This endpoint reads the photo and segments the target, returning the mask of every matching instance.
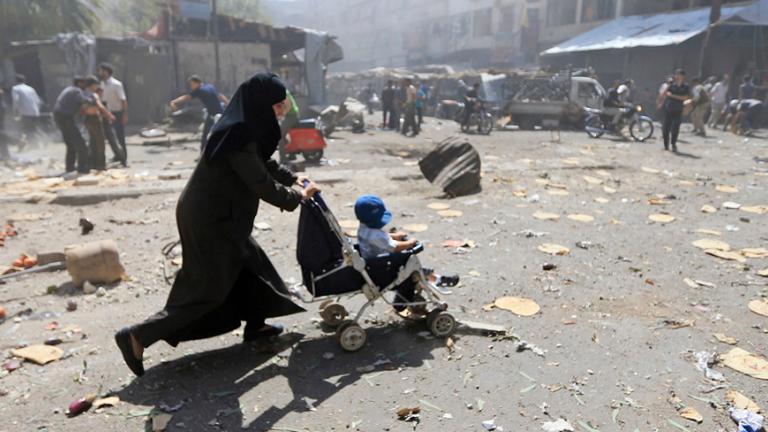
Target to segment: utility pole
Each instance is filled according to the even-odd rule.
[[[707,62],[709,51],[709,46],[712,32],[717,23],[721,20],[722,0],[712,0],[709,23],[706,33],[702,42],[702,46],[700,55],[699,74],[702,80],[706,79],[706,76],[708,71],[707,66]]]
[[[215,83],[217,88],[221,88],[221,76],[220,63],[219,40],[219,23],[217,9],[217,0],[212,0],[212,12],[211,17],[213,30],[214,44],[215,66]]]

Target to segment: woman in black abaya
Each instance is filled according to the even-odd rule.
[[[175,280],[164,309],[140,324],[120,330],[114,337],[129,368],[140,377],[144,372],[142,358],[144,349],[162,339],[175,347],[179,342],[211,337],[235,330],[246,320],[244,336],[246,342],[263,340],[280,333],[281,328],[265,325],[265,319],[297,313],[304,310],[274,291],[288,294],[284,283],[267,256],[251,236],[254,220],[262,200],[283,210],[292,211],[303,201],[319,190],[313,182],[301,190],[293,189],[299,178],[271,158],[281,137],[278,118],[284,115],[287,108],[286,90],[282,82],[273,74],[258,74],[240,86],[221,118],[214,127],[199,162],[179,200],[176,215],[183,251],[182,267]]]

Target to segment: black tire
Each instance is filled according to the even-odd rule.
[[[520,130],[527,130],[525,131],[535,130],[535,121],[532,119],[525,117],[523,117],[517,121],[517,124]]]
[[[323,150],[317,150],[315,151],[306,151],[302,153],[305,160],[309,162],[319,162],[322,158],[324,153]]]
[[[598,116],[593,116],[595,117],[590,117],[586,119],[585,124],[585,130],[588,135],[592,138],[599,138],[605,134],[601,131],[591,131],[587,128],[591,128],[603,130],[604,126],[601,120]]]
[[[641,118],[640,120],[631,123],[629,127],[630,133],[634,140],[638,142],[644,142],[653,136],[654,128],[653,122],[645,118]]]

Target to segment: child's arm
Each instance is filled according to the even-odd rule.
[[[396,245],[394,252],[396,253],[404,251],[410,249],[414,247],[419,243],[416,239],[409,239],[411,240],[401,241],[395,241]]]
[[[404,241],[407,236],[407,234],[403,232],[397,231],[399,232],[395,232],[389,233],[389,235],[393,240],[400,241]]]

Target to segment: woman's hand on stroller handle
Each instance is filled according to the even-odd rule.
[[[317,184],[309,179],[305,179],[302,183],[304,188],[301,192],[302,198],[304,200],[310,199],[317,193],[321,191]]]

